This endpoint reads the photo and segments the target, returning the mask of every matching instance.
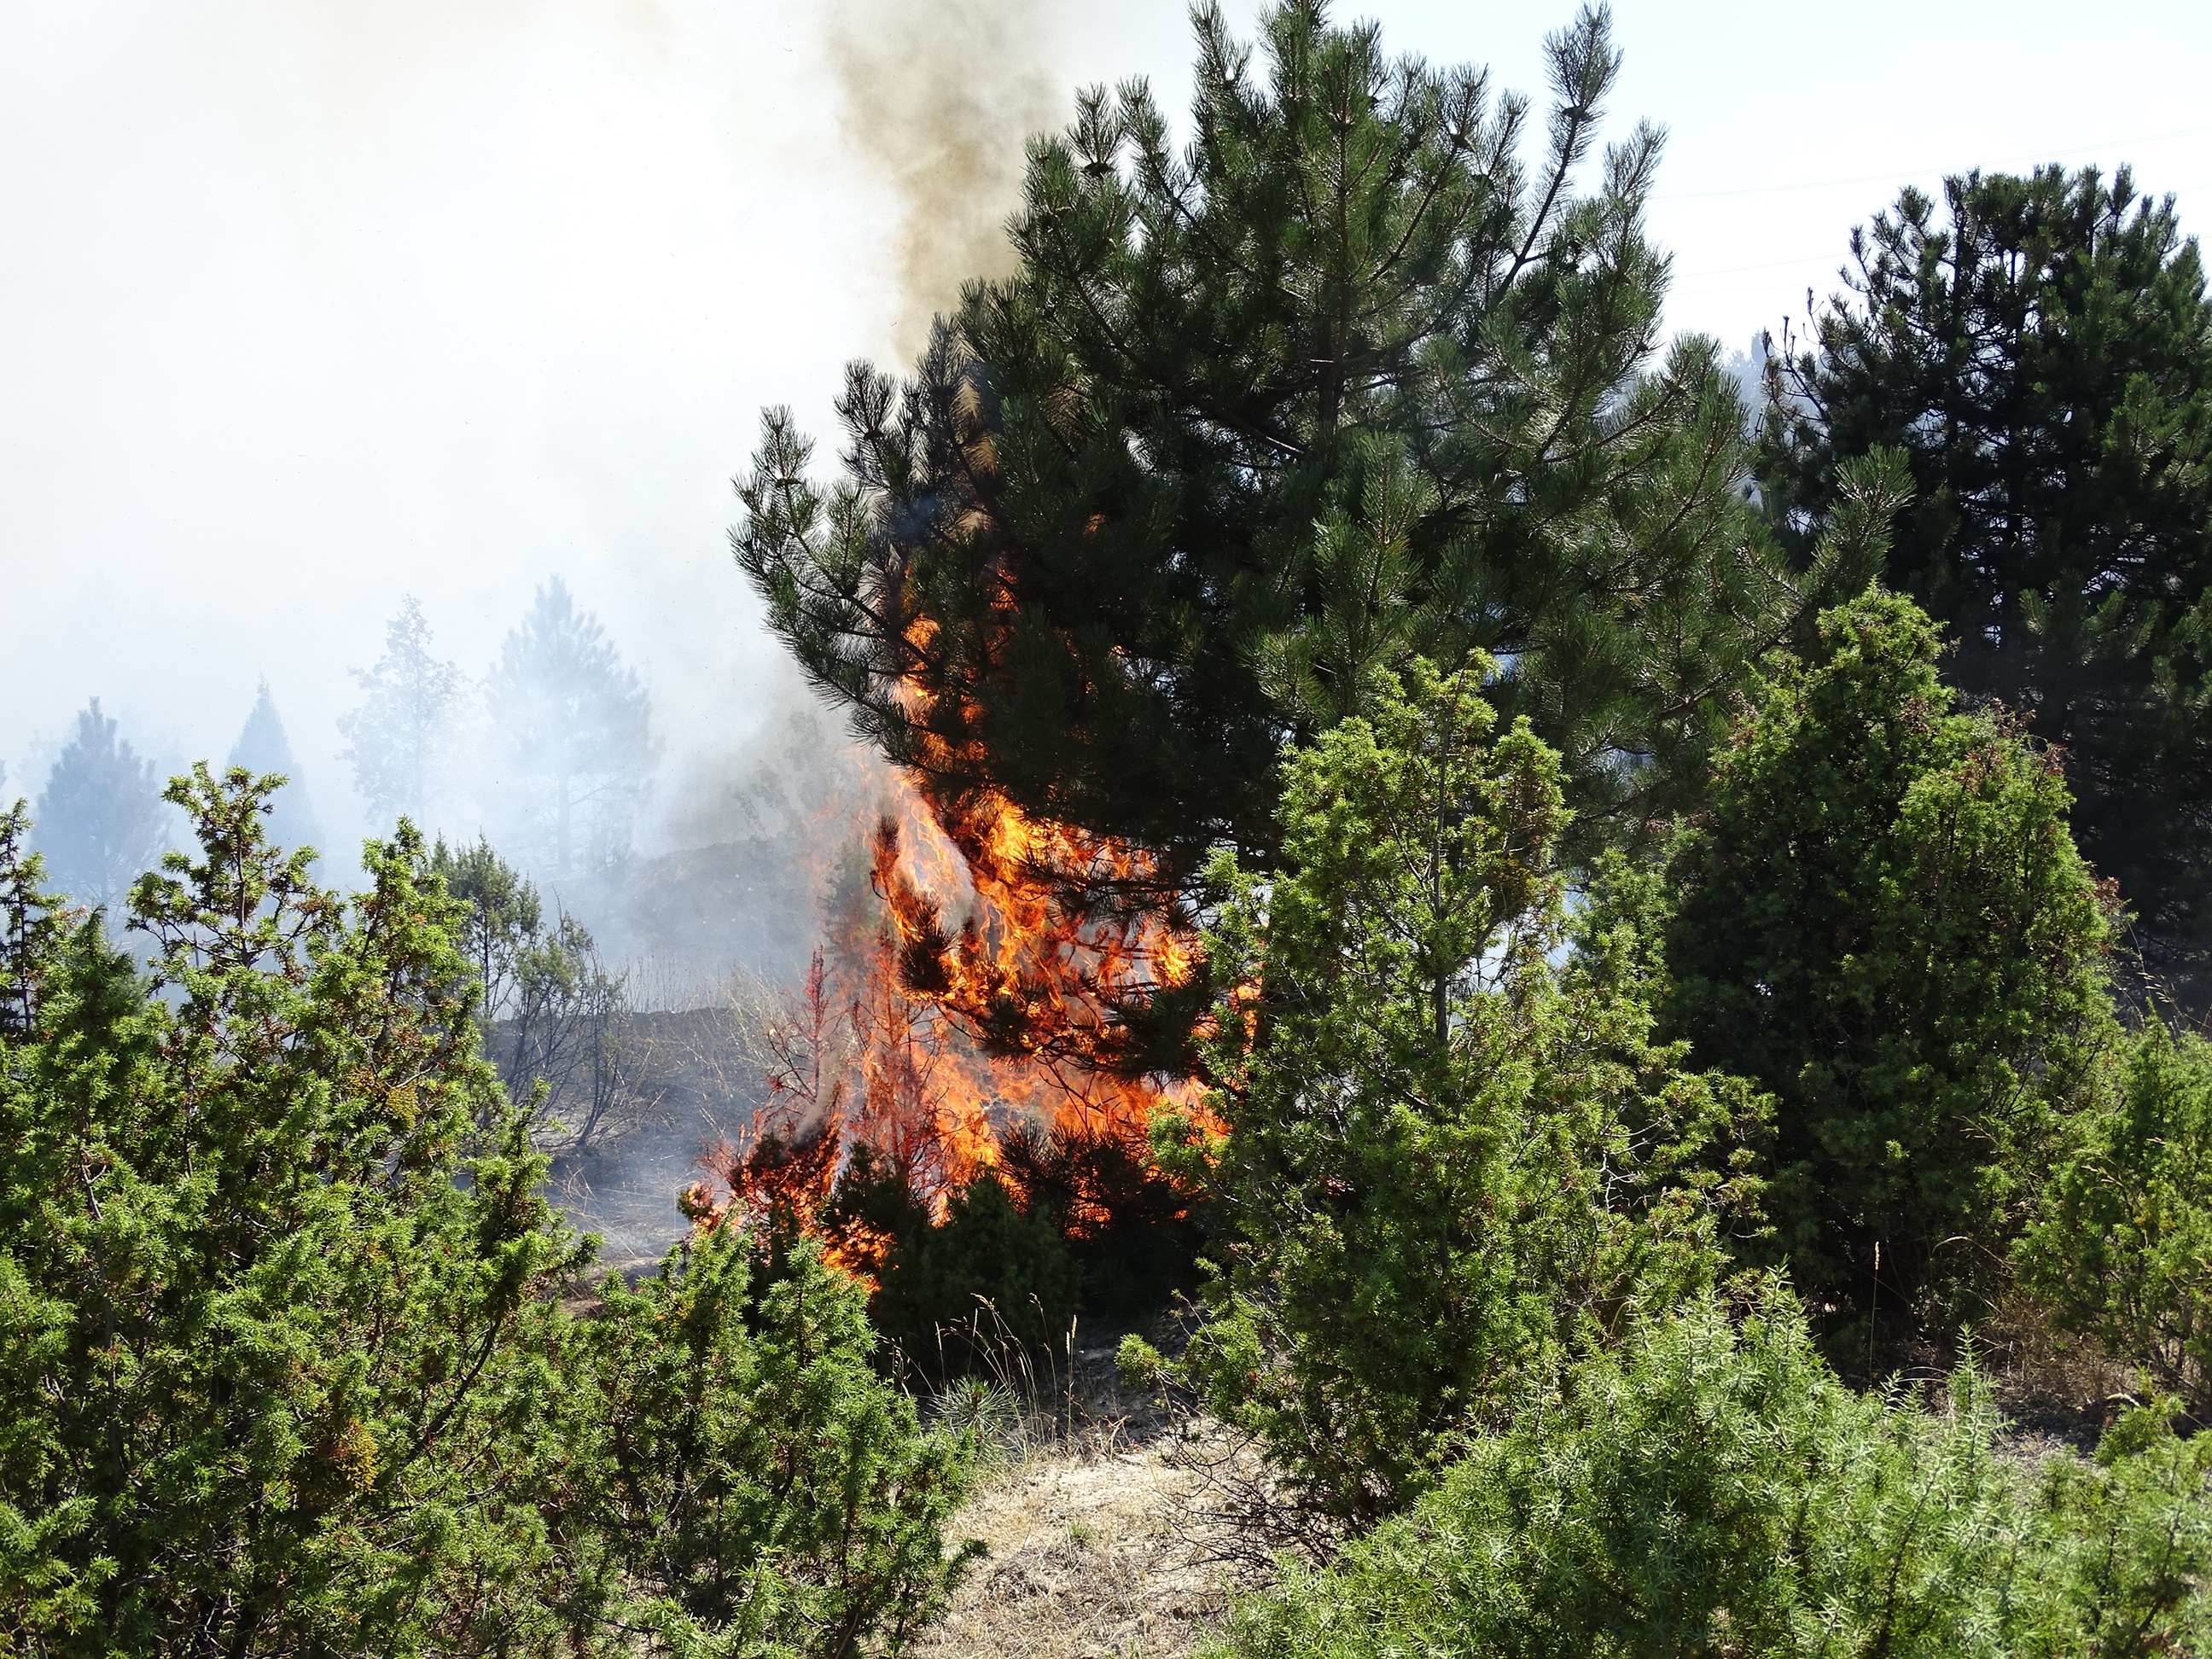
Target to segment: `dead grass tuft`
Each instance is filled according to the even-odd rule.
[[[2136,1403],[2143,1386],[2137,1368],[2118,1360],[2094,1339],[2060,1329],[2048,1308],[2017,1291],[2002,1298],[1977,1335],[1977,1358],[1993,1385],[1994,1398],[2008,1425],[2002,1448],[2008,1455],[2034,1463],[2063,1449],[2088,1454],[2120,1411]]]

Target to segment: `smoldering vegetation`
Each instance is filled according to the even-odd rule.
[[[572,1008],[535,1018],[520,1006],[491,1029],[494,1048],[514,1091],[546,1082],[539,1115],[562,1200],[579,1224],[602,1233],[609,1262],[623,1267],[656,1260],[686,1225],[678,1201],[721,1150],[746,1139],[783,1057],[774,1028],[787,1014],[834,905],[866,886],[867,831],[880,812],[887,779],[819,709],[796,702],[780,709],[720,770],[683,781],[690,794],[669,819],[676,849],[607,860],[554,887],[589,939],[592,965],[577,974]]]
[[[605,1264],[628,1271],[657,1261],[686,1226],[678,1196],[700,1179],[702,1152],[741,1133],[764,1103],[763,1035],[777,1006],[776,987],[757,976],[734,970],[706,1006],[674,1009],[639,1009],[617,995],[611,1006],[533,1030],[514,1021],[490,1032],[492,1054],[504,1074],[526,1092],[543,1082],[538,1139],[554,1151],[554,1194],[579,1226],[600,1235]]]

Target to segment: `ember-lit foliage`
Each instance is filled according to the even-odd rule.
[[[972,1370],[994,1349],[1010,1341],[1048,1352],[1066,1341],[1079,1304],[1080,1276],[1054,1217],[1047,1207],[1020,1206],[996,1175],[987,1171],[951,1198],[940,1220],[918,1218],[895,1237],[884,1257],[870,1312],[886,1337],[922,1375],[933,1378]]]
[[[959,963],[941,974],[946,955],[986,959],[1001,939],[1018,960],[1025,945],[1097,955],[1082,932],[1054,933],[1044,918],[992,904],[951,880],[942,836],[925,872],[976,906],[954,943],[894,820],[884,820],[873,839],[869,883],[768,1032],[769,1103],[742,1133],[709,1156],[711,1176],[684,1196],[687,1211],[704,1228],[748,1224],[769,1237],[810,1236],[872,1290],[876,1320],[911,1362],[934,1374],[966,1366],[972,1346],[952,1334],[987,1310],[994,1340],[1062,1344],[1076,1311],[1126,1316],[1156,1308],[1192,1277],[1194,1189],[1161,1170],[1150,1152],[1152,1117],[1171,1094],[1158,1079],[1121,1078],[1073,1054],[994,1053],[960,1002]],[[1043,994],[1060,999],[1055,1027],[1062,1036],[1097,1029],[1079,989],[1060,981]]]
[[[1703,712],[1785,628],[1797,601],[1747,501],[1744,410],[1709,341],[1659,342],[1666,261],[1643,229],[1662,141],[1644,125],[1599,154],[1600,118],[1620,66],[1605,13],[1591,9],[1549,42],[1554,107],[1540,132],[1519,95],[1494,94],[1482,71],[1388,58],[1373,25],[1334,26],[1318,5],[1283,4],[1263,15],[1257,52],[1234,40],[1217,8],[1200,9],[1194,142],[1181,155],[1143,86],[1083,94],[1073,127],[1036,145],[1012,237],[1021,265],[1006,282],[973,285],[908,382],[855,365],[839,402],[845,474],[827,489],[807,476],[812,445],[775,410],[742,491],[737,552],[805,672],[918,786],[952,840],[1040,885],[1073,921],[1118,928],[1132,912],[1188,923],[1181,902],[1219,845],[1263,867],[1274,847],[1277,750],[1364,706],[1371,670],[1487,648],[1505,663],[1492,696],[1561,752],[1580,834],[1626,831],[1697,776]],[[1196,1006],[1171,975],[1107,987],[1122,1068],[1176,1062]],[[1008,1044],[1057,1013],[1009,985],[994,1027]],[[1015,846],[998,834],[1009,812],[1030,832]]]
[[[1201,1232],[1203,1185],[1177,1179],[1159,1166],[1150,1145],[1115,1135],[1065,1129],[1047,1133],[1023,1127],[1002,1139],[1000,1167],[1027,1206],[1056,1218],[1082,1279],[1082,1306],[1089,1315],[1124,1320],[1161,1308],[1179,1291],[1194,1287],[1194,1260]]]

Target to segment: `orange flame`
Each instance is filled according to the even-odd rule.
[[[929,791],[922,780],[977,775],[976,758],[936,734],[930,695],[910,676],[898,689],[922,749],[913,770],[892,772],[869,854],[875,915],[832,931],[829,962],[818,952],[778,1053],[770,1101],[740,1146],[721,1148],[711,1160],[730,1194],[719,1203],[696,1188],[686,1204],[708,1225],[726,1213],[783,1213],[825,1238],[833,1256],[864,1275],[882,1263],[882,1242],[836,1237],[830,1202],[838,1176],[858,1146],[897,1173],[933,1214],[986,1170],[1020,1184],[1004,1138],[1026,1127],[1072,1144],[1112,1146],[1150,1170],[1149,1135],[1155,1115],[1171,1105],[1212,1131],[1186,1079],[1130,1073],[1128,1035],[1118,1012],[1188,984],[1198,963],[1188,914],[1164,898],[1160,870],[1145,849],[1033,817],[997,791]],[[1103,1199],[1078,1191],[1065,1222],[1080,1232],[1113,1220]],[[994,560],[993,605],[1010,612],[1016,604],[1014,572]],[[917,657],[926,655],[934,624],[917,619],[907,635]],[[971,461],[988,470],[989,443],[976,433]]]
[[[684,1194],[695,1225],[774,1218],[819,1237],[830,1261],[872,1284],[891,1240],[833,1211],[838,1179],[861,1146],[937,1218],[951,1195],[993,1169],[1022,1197],[1020,1173],[1006,1161],[1004,1137],[1024,1129],[1073,1140],[1117,1144],[1148,1167],[1151,1123],[1164,1106],[1195,1110],[1195,1091],[1180,1079],[1126,1076],[1109,1069],[1115,1036],[1108,1002],[1185,983],[1195,963],[1190,944],[1154,911],[1073,915],[1049,872],[1078,869],[1105,883],[1141,883],[1151,872],[1142,854],[1030,819],[1002,799],[987,798],[940,818],[902,775],[868,849],[872,915],[836,929],[774,1031],[770,1101],[737,1143],[717,1146],[706,1160],[717,1178]],[[1079,1190],[1064,1222],[1080,1234],[1110,1224],[1109,1206]]]

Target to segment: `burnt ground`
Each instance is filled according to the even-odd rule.
[[[550,1194],[578,1231],[600,1234],[602,1264],[629,1273],[651,1267],[680,1238],[686,1226],[676,1195],[706,1175],[702,1156],[717,1143],[742,1134],[766,1097],[763,1069],[730,1031],[726,1011],[709,1008],[635,1015],[637,1085],[619,1121],[608,1126],[580,1152],[556,1155],[550,1175]]]

